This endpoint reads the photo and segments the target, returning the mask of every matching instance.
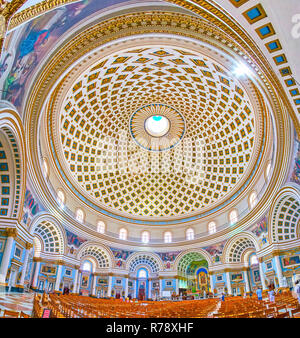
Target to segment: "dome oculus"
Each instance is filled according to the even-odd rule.
[[[136,110],[136,111],[131,117],[129,123],[129,128],[131,136],[137,144],[146,150],[151,151],[162,151],[169,150],[176,146],[180,142],[184,135],[185,131],[185,121],[181,113],[177,110],[169,105],[158,103],[154,103],[142,107]]]
[[[151,136],[156,137],[161,137],[167,134],[170,128],[170,124],[169,120],[165,117],[160,115],[156,115],[148,118],[145,122],[145,129]]]

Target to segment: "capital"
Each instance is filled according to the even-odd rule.
[[[25,250],[30,250],[33,246],[34,245],[28,242],[26,242],[25,248],[27,249]]]
[[[15,228],[8,228],[7,227],[6,232],[7,237],[11,237],[16,238],[17,236],[17,229]]]
[[[272,252],[273,257],[280,256],[280,254],[281,254],[279,250],[276,250]]]

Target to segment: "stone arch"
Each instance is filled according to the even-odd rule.
[[[82,268],[83,262],[86,261],[90,262],[92,266],[92,271],[90,272],[94,273],[96,270],[98,263],[97,259],[93,256],[89,255],[85,255],[87,256],[83,256],[81,261],[80,264],[80,268]]]
[[[23,126],[20,117],[14,107],[8,102],[4,101],[0,101],[0,195],[1,199],[0,212],[0,217],[7,217],[21,220],[22,216],[26,186],[26,162],[25,139]]]
[[[269,239],[270,243],[286,242],[287,241],[299,239],[300,235],[300,194],[299,189],[296,185],[292,184],[289,186],[287,186],[280,190],[273,202],[270,209],[268,222],[269,226]]]
[[[31,222],[29,226],[29,231],[33,236],[37,235],[41,239],[43,243],[43,252],[47,253],[56,254],[66,254],[66,245],[67,241],[64,229],[59,222],[55,217],[47,213],[41,213],[36,216]]]
[[[94,242],[85,242],[80,248],[77,254],[76,258],[80,261],[85,258],[90,258],[94,259],[97,263],[98,268],[105,269],[112,268],[113,266],[113,255],[109,248],[103,245],[99,245],[98,243]]]
[[[159,256],[153,253],[147,252],[137,252],[132,254],[127,258],[126,263],[126,269],[129,273],[131,272],[135,272],[138,268],[142,266],[146,266],[149,267],[152,273],[158,273],[163,270],[163,264]]]
[[[174,264],[174,268],[177,272],[181,274],[185,272],[189,264],[195,260],[204,259],[206,260],[208,265],[207,268],[211,267],[212,263],[212,259],[209,253],[203,249],[198,248],[200,249],[190,249],[182,252],[177,256]]]
[[[188,254],[193,253],[195,253],[202,256],[204,258],[205,258],[208,264],[208,268],[212,266],[212,259],[209,253],[203,249],[199,248],[197,249],[191,249],[181,252],[176,258],[174,264],[174,268],[177,272],[178,271],[178,267],[182,258]]]
[[[239,263],[243,261],[246,256],[245,255],[251,250],[255,251],[255,252],[259,251],[259,245],[254,235],[249,232],[245,231],[238,234],[231,238],[225,245],[223,252],[222,261],[225,263]]]

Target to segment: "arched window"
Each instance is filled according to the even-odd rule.
[[[150,237],[150,235],[148,231],[143,231],[141,237],[142,244],[143,243],[149,243]]]
[[[253,209],[257,203],[257,195],[255,191],[253,191],[250,195],[249,200],[250,208]]]
[[[271,169],[271,163],[270,161],[267,165],[266,170],[265,174],[266,172],[266,177],[268,181],[270,175]]]
[[[82,209],[77,209],[76,214],[76,220],[82,223],[84,220],[84,213]]]
[[[232,210],[229,214],[229,221],[231,225],[234,225],[238,220],[238,214],[236,210]]]
[[[92,266],[91,262],[87,261],[86,260],[83,264],[82,269],[84,271],[92,272]]]
[[[119,232],[119,239],[126,240],[127,238],[127,230],[125,228],[121,228]]]
[[[104,234],[105,230],[105,223],[102,221],[98,221],[97,226],[97,231],[102,234]]]
[[[192,228],[188,228],[186,231],[186,239],[189,240],[193,240],[194,238],[194,230]]]
[[[212,223],[211,221],[208,225],[208,230],[209,234],[213,234],[216,233],[216,223],[212,221]]]
[[[42,245],[40,241],[37,237],[34,237],[33,240],[34,253],[34,257],[40,257],[40,254],[42,249]]]
[[[46,178],[48,177],[49,173],[49,168],[47,162],[47,160],[45,159],[43,159],[42,168],[43,173]]]
[[[57,198],[58,202],[63,209],[65,202],[65,195],[63,191],[62,190],[58,190],[57,194]]]
[[[138,274],[138,278],[147,278],[147,273],[145,269],[140,269]]]
[[[259,264],[258,257],[256,255],[252,255],[250,258],[250,265],[258,265]]]
[[[165,232],[164,237],[164,242],[167,243],[171,243],[172,241],[172,233],[170,231],[166,231],[168,232]]]

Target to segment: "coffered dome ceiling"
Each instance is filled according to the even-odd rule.
[[[73,82],[68,84],[63,97],[57,95],[47,117],[50,138],[53,145],[53,154],[71,188],[102,210],[126,217],[152,217],[160,220],[195,215],[217,206],[243,190],[255,168],[262,149],[262,139],[256,136],[264,129],[263,115],[257,113],[253,105],[254,99],[232,71],[212,58],[187,49],[160,45],[127,49],[98,60],[87,69],[79,74]]]

